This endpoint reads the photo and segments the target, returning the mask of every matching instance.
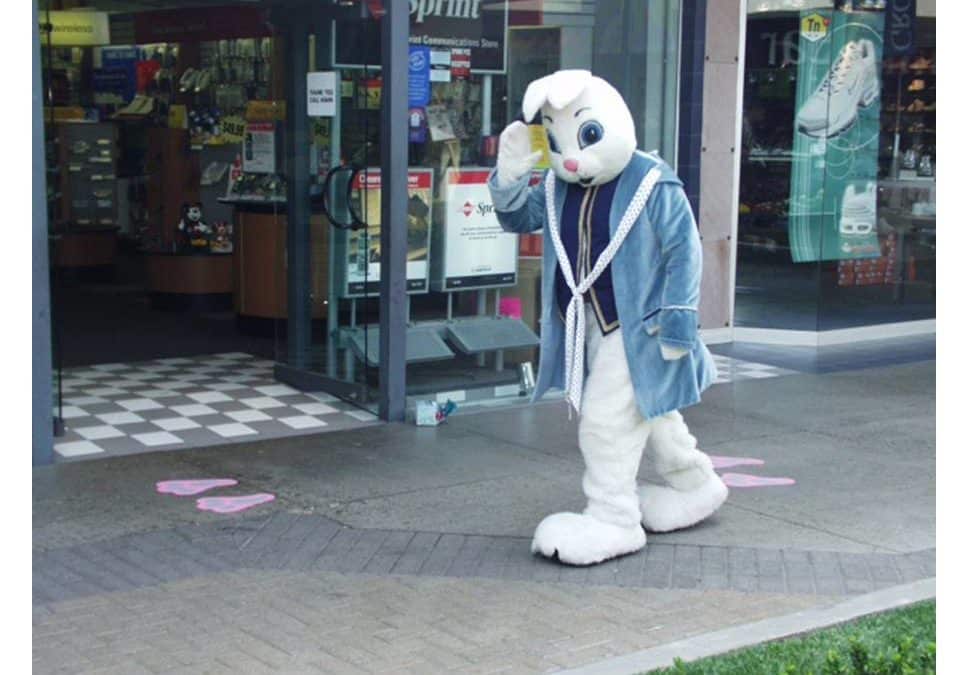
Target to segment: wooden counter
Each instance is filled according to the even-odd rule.
[[[53,251],[53,266],[67,268],[83,268],[114,265],[116,261],[117,247],[117,232],[115,228],[101,230],[79,231],[57,234],[52,237],[51,244]]]
[[[144,257],[148,292],[153,293],[188,295],[201,295],[230,294],[234,292],[233,263],[231,254],[185,255],[162,253],[146,253]]]

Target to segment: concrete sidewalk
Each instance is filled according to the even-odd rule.
[[[731,489],[731,500],[709,521],[687,531],[652,537],[642,553],[589,568],[569,568],[529,556],[529,537],[544,514],[582,507],[575,429],[561,403],[457,415],[438,429],[391,425],[272,442],[59,465],[34,470],[34,664],[36,672],[383,672],[543,672],[580,666],[686,638],[834,602],[841,598],[934,576],[934,361],[873,369],[740,382],[711,388],[702,404],[686,412],[689,425],[708,454],[762,459],[765,465],[720,470],[796,480],[795,486]],[[276,501],[236,516],[198,512],[193,498],[155,494],[159,479],[233,477],[239,485],[207,494],[276,493]]]

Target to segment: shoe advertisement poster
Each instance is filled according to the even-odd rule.
[[[877,231],[877,187],[882,46],[884,31],[883,12],[852,12],[817,10],[802,13],[799,44],[797,90],[790,200],[789,234],[793,262],[874,258],[881,254]]]

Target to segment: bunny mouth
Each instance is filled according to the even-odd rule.
[[[589,187],[593,182],[595,177],[583,178],[578,178],[578,184],[583,187]]]

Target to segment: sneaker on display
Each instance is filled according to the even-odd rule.
[[[844,192],[841,207],[841,214],[839,228],[841,234],[867,235],[874,231],[876,226],[876,213],[877,193],[876,182],[867,182],[864,191],[857,192],[854,183],[847,184]]]
[[[920,160],[917,169],[918,176],[929,177],[933,177],[933,167],[931,155],[923,155]]]
[[[916,169],[917,165],[917,153],[915,149],[911,148],[904,152],[901,167],[910,170]]]
[[[830,138],[841,133],[851,126],[857,118],[859,110],[872,104],[878,98],[880,87],[877,72],[875,47],[869,39],[850,41],[843,49],[818,87],[801,107],[797,115],[798,130],[808,136]]]
[[[186,69],[182,75],[179,82],[179,90],[181,93],[185,93],[194,87],[198,73],[193,67]]]
[[[208,70],[201,70],[195,81],[194,88],[194,92],[198,93],[203,91],[209,87],[211,80],[211,72]]]

